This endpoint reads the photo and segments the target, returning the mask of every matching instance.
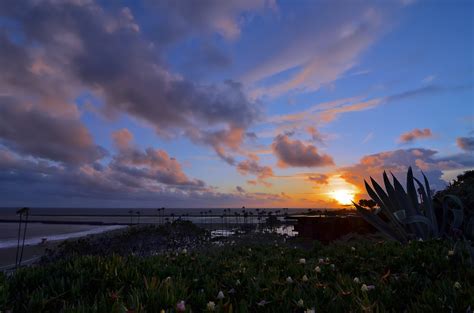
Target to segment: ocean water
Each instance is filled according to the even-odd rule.
[[[243,217],[236,216],[236,212],[242,215],[242,209],[226,209],[221,208],[211,209],[166,209],[162,212],[155,209],[95,209],[89,208],[85,209],[77,208],[31,208],[25,239],[25,245],[35,245],[41,242],[44,238],[48,241],[54,241],[80,237],[126,227],[130,222],[144,224],[158,224],[178,219],[188,220],[201,225],[215,229],[224,228],[226,224],[243,223]],[[0,250],[3,248],[16,247],[18,235],[18,222],[6,223],[1,220],[18,221],[19,217],[16,214],[16,208],[0,208]],[[270,212],[281,215],[285,213],[291,214],[303,212],[307,209],[265,209],[266,214]],[[253,212],[253,217],[247,217],[246,223],[258,223],[257,209],[246,209],[246,212]],[[72,222],[89,223],[91,224],[60,224]],[[46,223],[47,222],[54,222],[54,224]],[[225,214],[225,218],[221,217]]]

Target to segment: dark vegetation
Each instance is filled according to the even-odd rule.
[[[413,242],[404,246],[396,242],[360,240],[356,242],[336,243],[325,246],[316,243],[312,249],[294,248],[294,242],[273,236],[274,241],[261,243],[255,240],[245,240],[235,243],[231,240],[223,247],[216,246],[193,252],[178,252],[146,257],[110,255],[106,256],[90,255],[78,256],[37,267],[21,269],[12,277],[0,276],[0,307],[15,312],[161,312],[175,312],[182,308],[176,305],[184,300],[185,312],[199,312],[208,311],[210,301],[214,303],[216,312],[302,312],[313,308],[319,312],[465,312],[474,301],[474,269],[470,267],[466,251],[459,251],[452,255],[453,245],[445,241]],[[219,299],[218,295],[221,290],[225,298]]]
[[[358,205],[358,211],[387,237],[394,240],[381,240],[379,236],[369,235],[350,240],[333,242],[329,245],[265,233],[243,232],[239,235],[223,238],[212,238],[209,232],[190,223],[179,220],[159,226],[133,226],[125,230],[65,242],[56,249],[48,252],[39,264],[18,270],[12,274],[0,273],[0,311],[9,312],[214,312],[471,312],[474,301],[474,270],[470,237],[472,217],[473,183],[474,171],[467,172],[433,197],[427,181],[419,182],[409,170],[406,191],[395,179],[392,184],[384,174],[385,191],[372,179],[372,187],[367,184],[371,199]],[[276,227],[280,221],[270,218],[266,222],[268,230]],[[326,215],[326,212],[308,211],[309,216],[315,214]]]

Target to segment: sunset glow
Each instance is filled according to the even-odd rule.
[[[336,208],[366,197],[363,180],[387,170],[399,177],[411,166],[414,172],[424,171],[434,189],[443,189],[448,179],[473,166],[474,136],[474,94],[473,1],[283,1],[130,1],[25,1],[0,1],[0,194],[3,206],[78,207],[253,207]]]
[[[344,205],[350,205],[354,199],[355,194],[351,191],[347,190],[336,190],[331,193],[332,197],[336,200],[337,200],[339,204]]]

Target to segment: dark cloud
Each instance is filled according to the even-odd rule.
[[[109,166],[103,166],[98,164],[77,166],[70,168],[44,161],[38,161],[22,158],[13,152],[0,148],[0,195],[3,206],[61,207],[116,207],[156,207],[158,203],[165,203],[167,207],[205,207],[228,206],[240,207],[245,204],[246,207],[268,205],[268,200],[277,203],[283,199],[280,195],[260,193],[223,193],[217,192],[212,188],[184,185],[177,185],[161,183],[152,175],[145,175],[139,166],[127,165],[123,168],[118,168],[117,163],[113,163]]]
[[[315,146],[310,144],[305,144],[299,140],[291,140],[288,135],[278,135],[273,141],[272,148],[278,160],[278,165],[281,167],[286,167],[290,166],[297,167],[319,167],[333,165],[335,164],[331,156],[324,154],[320,154]]]
[[[433,135],[431,130],[427,128],[423,129],[419,129],[417,128],[405,133],[404,133],[400,136],[399,141],[402,143],[409,143],[414,141],[417,139],[431,138]]]
[[[19,103],[8,97],[0,97],[0,143],[24,154],[51,160],[72,164],[91,163],[105,156],[106,152],[104,149],[94,144],[93,140],[87,128],[75,119],[64,119],[55,118],[42,111],[37,110],[35,107],[27,107]]]
[[[456,142],[457,146],[463,150],[468,151],[474,151],[474,137],[458,137],[456,140]]]
[[[403,100],[416,98],[420,96],[433,95],[445,92],[456,91],[470,90],[474,86],[470,85],[464,85],[448,86],[432,85],[427,86],[408,90],[400,93],[394,94],[384,98],[386,102],[398,101]]]
[[[15,64],[0,74],[7,87],[16,86],[19,91],[28,96],[31,92],[43,102],[53,99],[64,106],[85,89],[90,90],[103,99],[105,104],[102,110],[107,116],[114,116],[118,113],[126,113],[151,125],[159,135],[170,136],[180,130],[187,134],[193,134],[192,139],[200,143],[211,145],[219,155],[231,163],[231,158],[225,150],[229,147],[235,151],[235,147],[219,140],[228,140],[228,136],[222,136],[222,132],[233,133],[237,130],[244,130],[259,117],[259,106],[247,98],[240,83],[229,81],[212,85],[197,84],[171,72],[161,58],[163,46],[160,41],[151,41],[142,32],[130,9],[124,8],[107,11],[92,1],[72,1],[52,2],[23,1],[0,4],[0,16],[16,23],[23,39],[20,43],[13,42],[10,36],[3,36],[1,44],[9,47],[9,54],[2,52],[2,58]],[[219,29],[218,18],[211,21],[203,17],[194,20],[185,13],[203,12],[206,16],[218,16],[219,12],[200,11],[205,5],[200,4],[160,2],[159,6],[174,7],[178,15],[187,16],[182,20],[191,23],[210,23]],[[240,4],[216,4],[217,7],[229,8],[229,15],[220,21],[226,21],[246,7]],[[57,96],[43,93],[48,89],[60,91]],[[57,80],[62,81],[60,85],[52,84]],[[249,3],[250,9],[255,7]],[[36,68],[33,74],[31,68]]]
[[[240,186],[236,186],[236,190],[240,193],[245,193],[245,189],[244,188]]]
[[[351,166],[340,169],[341,177],[347,181],[359,187],[360,190],[364,190],[363,181],[371,176],[380,182],[383,171],[392,172],[396,177],[404,183],[409,165],[413,168],[415,176],[421,179],[421,171],[423,171],[427,177],[432,188],[439,190],[445,187],[446,182],[441,178],[444,170],[461,169],[467,166],[472,166],[473,161],[461,156],[457,155],[441,158],[437,157],[437,151],[428,149],[418,148],[413,149],[404,149],[382,152],[362,157],[359,163]]]

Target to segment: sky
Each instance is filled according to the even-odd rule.
[[[384,170],[403,180],[410,165],[418,178],[425,172],[433,189],[440,190],[459,173],[474,168],[474,1],[443,0],[329,1],[229,0],[167,1],[23,0],[0,1],[0,206],[63,207],[270,207],[333,208],[367,197],[363,183],[371,176],[378,180]]]

